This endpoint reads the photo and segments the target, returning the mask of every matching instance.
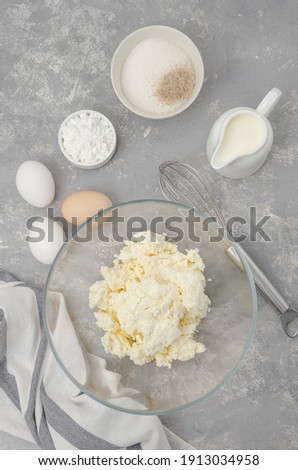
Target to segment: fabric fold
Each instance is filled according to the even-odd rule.
[[[0,282],[0,339],[1,343],[0,364],[0,429],[38,444],[42,449],[106,449],[129,448],[154,449],[170,449],[168,438],[160,420],[155,416],[140,416],[114,410],[99,403],[80,391],[63,371],[49,348],[42,325],[35,291],[6,276],[6,282]],[[124,407],[128,405],[138,407],[143,407],[133,400],[138,391],[122,388],[119,375],[106,369],[105,360],[91,355],[88,362],[96,369],[101,368],[101,379],[97,376],[93,383],[95,387],[100,387],[114,403]],[[66,332],[72,336],[73,350],[66,352],[68,360],[72,354],[71,362],[74,368],[80,363],[82,383],[88,378],[83,351],[69,316],[63,295],[56,293],[52,293],[54,301],[59,309],[59,324],[56,325],[57,339]],[[5,411],[8,401],[13,412]],[[175,438],[173,434],[170,438],[173,444]]]

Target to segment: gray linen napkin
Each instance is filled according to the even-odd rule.
[[[134,449],[193,449],[189,445],[163,426],[156,416],[139,416],[114,410],[98,403],[78,390],[61,369],[48,346],[43,327],[41,311],[42,291],[28,287],[6,272],[0,272],[0,430],[4,431],[38,445],[43,449],[115,449],[119,448]],[[72,327],[62,296],[58,294],[57,301],[61,310],[61,317],[68,329]],[[111,386],[115,392],[115,381],[112,373],[102,368],[104,381],[106,373],[109,378],[106,386],[110,386],[111,377],[113,382]],[[78,342],[78,349],[72,352],[79,361],[83,355]],[[119,402],[125,407],[125,400],[133,400],[132,397],[118,397]]]

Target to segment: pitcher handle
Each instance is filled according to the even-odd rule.
[[[280,98],[282,94],[281,90],[277,88],[272,88],[266,95],[258,106],[256,110],[267,117],[271,112],[276,105]]]

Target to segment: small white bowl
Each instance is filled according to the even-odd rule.
[[[167,26],[159,25],[152,25],[136,30],[124,39],[117,48],[114,54],[111,65],[111,79],[114,90],[121,102],[131,111],[140,116],[151,119],[165,119],[176,115],[187,109],[194,101],[197,97],[201,89],[204,78],[204,67],[201,55],[195,44],[184,34],[178,30]],[[196,83],[191,95],[179,108],[164,114],[157,114],[149,113],[135,107],[127,98],[122,88],[121,79],[122,68],[125,61],[132,49],[142,41],[153,37],[158,37],[169,41],[182,49],[191,59],[194,65],[196,76]]]
[[[58,136],[58,141],[60,149],[63,154],[67,160],[75,166],[84,169],[93,169],[101,167],[105,165],[113,156],[116,150],[117,144],[117,137],[115,129],[113,125],[109,119],[104,115],[96,111],[90,110],[79,110],[69,115],[62,123],[59,129]],[[114,141],[113,146],[110,152],[105,159],[98,162],[92,163],[86,164],[88,163],[81,163],[74,160],[66,151],[63,144],[62,133],[63,127],[73,118],[83,113],[86,113],[96,115],[100,117],[109,125],[112,130],[113,134],[113,139]]]

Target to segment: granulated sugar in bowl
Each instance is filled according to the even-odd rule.
[[[136,31],[127,37],[119,46],[114,55],[111,70],[112,82],[116,93],[125,106],[137,114],[147,118],[160,119],[176,115],[187,108],[195,100],[202,86],[204,73],[203,63],[199,51],[193,42],[181,32],[172,28],[164,26],[149,26]]]
[[[161,38],[155,37],[140,42],[129,54],[123,66],[121,78],[123,90],[130,102],[138,108],[151,113],[165,113],[179,108],[184,101],[189,98],[194,87],[196,78],[193,62],[190,58],[181,48],[170,42]]]

